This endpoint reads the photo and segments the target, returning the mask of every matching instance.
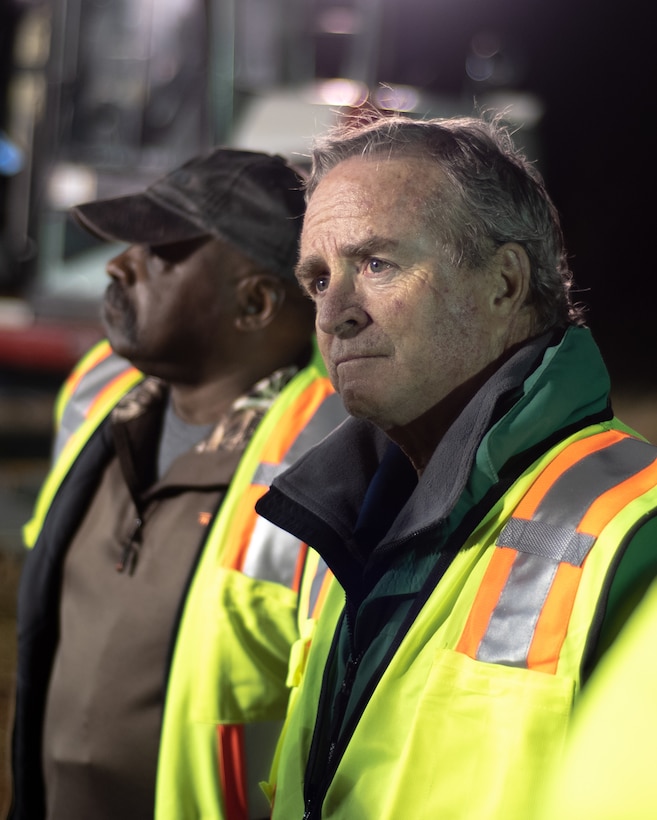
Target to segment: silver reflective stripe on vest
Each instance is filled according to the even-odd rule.
[[[506,525],[497,541],[497,546],[507,546],[519,551],[558,561],[565,561],[579,567],[593,545],[596,536],[578,532],[577,527],[592,503],[606,491],[620,484],[651,464],[655,459],[655,452],[652,446],[634,438],[625,438],[601,450],[589,454],[566,470],[547,492],[531,520],[512,518]]]
[[[241,571],[248,577],[276,582],[288,587],[292,587],[297,565],[300,544],[298,539],[261,517],[257,517],[255,527],[252,534],[246,556]]]
[[[65,405],[55,437],[53,445],[53,463],[60,454],[70,435],[76,431],[85,420],[90,407],[101,391],[122,373],[132,369],[132,365],[126,360],[111,352],[88,370],[82,377]],[[117,402],[122,397],[117,395]]]
[[[291,587],[295,575],[299,551],[299,540],[264,519],[258,516],[241,572],[250,577],[265,579],[278,582]],[[268,487],[275,476],[291,465],[312,446],[320,441],[345,419],[347,415],[341,400],[337,394],[333,393],[326,397],[313,416],[294,441],[280,465],[268,463],[261,463],[255,472],[251,483]]]
[[[553,561],[526,554],[519,554],[514,562],[510,575],[490,619],[488,628],[477,653],[477,660],[524,668],[537,621],[553,582],[558,563]]]
[[[332,393],[325,398],[306,427],[302,430],[280,464],[275,464],[263,462],[258,466],[251,483],[269,487],[276,476],[288,468],[302,455],[313,446],[318,443],[348,417],[340,397],[337,393]]]
[[[631,478],[655,461],[655,448],[639,440],[627,437],[601,450],[590,453],[569,467],[546,492],[530,521],[512,517],[500,534],[495,546],[515,549],[517,553],[504,587],[490,617],[489,623],[475,656],[481,661],[525,668],[538,621],[560,564],[564,562],[580,568],[599,534],[577,532],[577,528],[591,506],[602,494]],[[564,618],[569,619],[569,611],[564,613]]]

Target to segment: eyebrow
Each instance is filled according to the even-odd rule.
[[[340,256],[349,259],[362,259],[398,248],[401,242],[397,239],[375,235],[363,241],[344,245],[340,249]],[[313,254],[299,261],[295,269],[296,278],[300,281],[311,277],[325,266],[324,258],[318,254]]]

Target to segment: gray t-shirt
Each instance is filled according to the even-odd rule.
[[[158,480],[164,475],[174,460],[180,455],[190,450],[202,440],[209,436],[216,424],[212,423],[203,425],[189,424],[178,417],[175,413],[170,398],[166,407],[162,424],[162,431],[158,450],[157,467],[157,474]]]

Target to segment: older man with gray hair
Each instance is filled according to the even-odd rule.
[[[588,675],[657,568],[657,450],[613,417],[607,368],[571,294],[571,282],[558,217],[537,170],[517,151],[501,123],[475,119],[416,121],[405,118],[383,118],[330,133],[314,150],[297,277],[315,303],[318,342],[332,381],[352,417],[275,481],[257,507],[260,514],[315,546],[335,577],[313,636],[310,654],[293,670],[299,682],[270,788],[277,788],[273,818],[391,819],[400,817],[499,820],[525,817],[547,760],[560,750],[575,700]]]

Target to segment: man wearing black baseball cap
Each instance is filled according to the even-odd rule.
[[[108,265],[109,284],[101,307],[108,340],[87,354],[63,387],[58,404],[57,455],[26,530],[27,556],[19,594],[19,663],[13,751],[14,796],[11,818],[122,820],[202,818],[258,818],[268,816],[268,804],[256,785],[266,779],[287,699],[288,656],[297,635],[298,582],[307,547],[254,515],[254,504],[274,475],[343,420],[344,408],[327,379],[313,341],[313,305],[300,293],[293,274],[304,207],[301,177],[280,157],[221,148],[183,165],[139,194],[80,205],[72,211],[79,224],[99,237],[129,243]]]

